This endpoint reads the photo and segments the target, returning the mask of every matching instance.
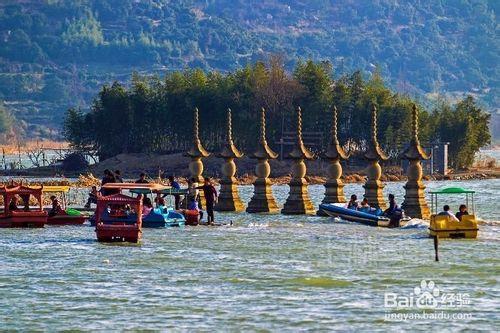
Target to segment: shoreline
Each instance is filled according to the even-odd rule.
[[[44,176],[37,174],[25,174],[7,175],[0,173],[0,177],[6,177],[25,181],[31,185],[44,185],[67,186],[79,188],[90,187],[94,185],[99,186],[102,180],[91,173],[85,174],[75,174],[68,177],[62,176]],[[440,175],[436,176],[424,176],[422,181],[438,181],[461,180],[481,180],[496,179],[500,178],[500,173],[497,171],[482,171],[480,172],[471,172],[447,175],[445,176]],[[363,184],[366,180],[366,176],[355,173],[346,175],[341,178],[344,184]],[[385,174],[381,176],[383,183],[402,182],[408,181],[406,176],[398,176],[390,174]],[[326,181],[326,176],[306,175],[306,179],[309,185],[324,185]],[[246,186],[252,185],[256,178],[254,175],[235,176],[239,185]],[[290,175],[275,177],[269,177],[273,185],[287,185],[291,179]],[[149,181],[153,183],[167,183],[167,179],[163,178],[150,178]],[[187,186],[187,178],[180,177],[176,179],[182,186]],[[219,185],[221,178],[212,177],[214,184]],[[49,178],[41,181],[31,181],[29,180],[38,178]],[[124,177],[125,181],[135,181],[132,178]],[[11,179],[0,182],[4,184],[9,183]]]
[[[150,180],[158,180],[160,175],[165,178],[170,175],[175,176],[181,183],[185,182],[189,174],[188,164],[191,160],[180,153],[167,155],[145,154],[121,154],[89,166],[87,169],[61,172],[60,167],[54,166],[37,167],[18,170],[0,170],[0,176],[6,177],[51,178],[56,178],[61,182],[61,178],[88,178],[83,182],[95,184],[99,182],[104,170],[120,170],[123,178],[132,180],[137,179],[140,172],[145,172]],[[500,178],[500,167],[494,166],[479,165],[468,170],[452,172],[446,175],[424,175],[423,180],[439,181],[444,180],[475,180]],[[357,160],[351,160],[343,164],[343,175],[342,179],[344,183],[362,183],[366,181],[365,164]],[[329,163],[320,159],[307,162],[307,171],[306,180],[312,185],[326,183]],[[254,172],[256,161],[247,157],[236,160],[237,170],[237,180],[242,185],[252,184],[256,178]],[[271,172],[270,178],[273,184],[287,184],[290,179],[290,160],[270,160]],[[407,177],[400,166],[382,165],[382,173],[381,181],[385,182],[406,181]],[[222,159],[214,157],[204,159],[204,175],[210,176],[217,184],[220,180]]]

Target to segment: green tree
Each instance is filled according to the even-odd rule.
[[[439,116],[436,135],[441,141],[450,143],[449,150],[449,157],[450,165],[456,169],[462,169],[470,167],[474,163],[474,158],[479,149],[491,143],[491,135],[489,131],[489,125],[490,115],[477,106],[476,102],[472,96],[468,96],[456,105],[454,109],[447,105],[440,105],[436,112]]]

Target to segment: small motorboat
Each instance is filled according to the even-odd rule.
[[[474,212],[475,207],[474,204],[474,195],[475,191],[465,189],[458,187],[451,187],[436,191],[430,192],[431,196],[431,207],[433,214],[432,213],[429,229],[429,237],[448,238],[477,238],[478,230],[479,230],[477,221]],[[469,207],[469,194],[471,201],[471,210],[472,214],[462,215],[461,220],[459,221],[454,220],[450,217],[445,215],[440,215],[437,213],[438,209],[438,195],[455,195],[458,194],[466,194],[466,206]]]
[[[185,225],[186,221],[184,215],[176,211],[171,208],[164,208],[160,207],[152,210],[147,216],[143,217],[142,226],[146,228],[174,227],[180,227]]]
[[[326,214],[332,217],[337,217],[347,221],[355,222],[363,224],[372,226],[385,227],[398,227],[405,226],[411,218],[407,217],[403,217],[399,222],[399,225],[396,223],[391,224],[391,219],[387,217],[381,215],[382,211],[379,209],[373,209],[367,212],[345,208],[345,204],[341,203],[334,203],[332,204],[321,204],[320,207]]]

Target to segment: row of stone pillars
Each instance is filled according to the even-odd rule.
[[[302,135],[302,113],[299,106],[296,116],[297,137],[293,150],[288,154],[288,158],[292,160],[290,191],[281,213],[289,215],[304,214],[315,214],[322,215],[321,211],[316,211],[309,197],[308,190],[308,184],[305,177],[307,171],[305,161],[315,159],[314,154],[304,146]],[[411,162],[408,171],[408,180],[405,186],[405,195],[402,207],[410,217],[429,219],[429,208],[425,199],[422,172],[421,160],[429,158],[420,145],[418,137],[418,110],[413,104],[412,115],[412,138],[409,146],[403,153],[403,157]],[[257,177],[254,183],[254,193],[246,209],[250,213],[277,213],[279,209],[271,189],[272,184],[269,177],[271,171],[269,160],[275,159],[279,156],[268,145],[266,139],[266,127],[265,110],[262,108],[260,116],[260,131],[258,147],[250,157],[257,160],[255,173]],[[244,156],[234,145],[232,134],[232,126],[231,109],[227,110],[227,138],[225,146],[217,156],[223,158],[221,186],[218,202],[214,209],[218,211],[230,211],[239,212],[244,210],[244,206],[239,196],[235,175],[236,171],[235,159]],[[325,185],[325,195],[322,203],[346,202],[343,189],[341,162],[349,158],[339,142],[337,132],[337,110],[334,106],[332,117],[330,139],[326,152],[320,157],[328,162],[328,176]],[[379,145],[377,138],[377,108],[372,106],[371,141],[367,151],[364,156],[369,163],[367,170],[367,181],[363,186],[365,190],[364,196],[372,207],[387,208],[387,204],[383,195],[384,184],[380,180],[382,172],[379,162],[389,159]],[[191,160],[189,167],[192,177],[202,183],[203,164],[202,159],[211,155],[203,147],[199,138],[199,116],[198,109],[194,109],[193,146],[187,153]]]

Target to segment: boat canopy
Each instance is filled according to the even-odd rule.
[[[143,194],[150,193],[155,191],[159,191],[170,188],[170,186],[160,184],[150,183],[143,184],[141,183],[108,183],[104,185],[103,184],[102,188],[107,189],[130,190],[136,193]]]
[[[431,196],[431,210],[435,215],[438,211],[438,195],[450,195],[465,194],[466,203],[465,203],[468,208],[469,206],[469,195],[471,196],[472,212],[476,211],[475,210],[474,197],[475,191],[466,189],[459,187],[449,187],[438,190],[428,192]]]
[[[433,194],[473,194],[476,192],[472,190],[468,190],[460,187],[447,187],[449,188],[444,188],[440,190],[435,191],[431,191],[428,193]]]
[[[158,192],[156,193],[171,195],[176,194],[185,195],[189,193],[189,190],[187,189],[177,189],[169,187],[170,188],[163,189],[155,192]]]
[[[42,188],[42,192],[45,193],[51,192],[52,193],[68,193],[70,189],[70,186],[45,186]]]

